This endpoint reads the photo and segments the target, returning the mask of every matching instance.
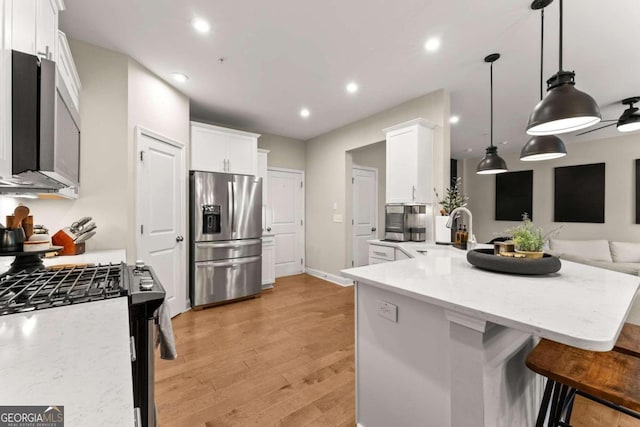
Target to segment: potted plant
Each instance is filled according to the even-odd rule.
[[[462,177],[458,177],[452,180],[453,185],[445,190],[444,196],[442,200],[434,187],[435,196],[438,202],[442,207],[440,212],[442,216],[448,216],[455,208],[467,206],[468,196],[461,191],[462,181]]]
[[[515,246],[516,253],[524,254],[526,258],[538,259],[543,257],[544,251],[543,253],[544,246],[550,235],[558,230],[555,230],[545,235],[542,229],[534,226],[527,213],[523,213],[523,220],[521,224],[505,231],[511,236]]]
[[[434,187],[434,191],[436,199],[441,206],[440,212],[441,216],[436,216],[435,221],[435,239],[437,243],[451,243],[453,234],[455,233],[455,224],[450,231],[446,226],[449,214],[456,208],[466,206],[468,201],[468,196],[461,191],[462,187],[462,177],[456,177],[452,182],[452,186],[446,189],[442,200]]]

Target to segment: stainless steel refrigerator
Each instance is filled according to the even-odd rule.
[[[254,176],[190,171],[190,292],[191,304],[195,308],[254,295],[261,292],[261,277],[262,273],[261,252],[262,218],[261,214],[262,196],[262,179]]]

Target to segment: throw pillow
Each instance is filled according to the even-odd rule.
[[[611,241],[610,244],[611,254],[614,262],[640,263],[640,243],[628,242],[617,242]]]
[[[596,261],[613,262],[609,246],[609,242],[606,240],[566,240],[550,239],[550,249],[555,252],[576,256]]]

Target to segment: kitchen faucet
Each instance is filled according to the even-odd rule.
[[[451,228],[454,220],[458,212],[466,212],[469,217],[469,226],[468,230],[469,236],[467,247],[468,250],[473,249],[476,243],[475,235],[474,237],[472,230],[472,214],[470,210],[465,207],[458,207],[451,211],[449,218],[446,224],[446,228]]]

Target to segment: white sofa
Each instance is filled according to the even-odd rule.
[[[548,253],[558,256],[559,258],[594,266],[629,274],[640,275],[640,243],[628,242],[621,242],[602,240],[563,240],[551,239],[549,242],[550,249]]]
[[[563,240],[551,239],[549,242],[549,250],[546,252],[566,260],[629,274],[640,276],[640,243],[628,242],[621,242],[602,240]],[[640,297],[636,297],[634,304],[627,319],[629,323],[640,324]]]

